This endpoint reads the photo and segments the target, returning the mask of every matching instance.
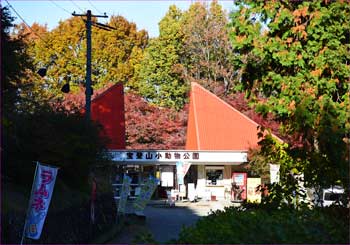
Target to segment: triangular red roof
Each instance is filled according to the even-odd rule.
[[[117,83],[106,90],[102,93],[98,95],[92,100],[91,105],[91,117],[94,121],[98,121],[104,128],[104,133],[110,140],[109,144],[107,144],[108,149],[125,149],[126,144],[125,137],[125,125],[124,104],[124,100],[123,83]]]
[[[191,83],[190,104],[187,128],[187,133],[186,150],[214,150],[247,151],[251,148],[257,147],[259,139],[257,135],[258,131],[258,124],[212,93],[202,87],[196,83]]]

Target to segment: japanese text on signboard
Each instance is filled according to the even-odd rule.
[[[191,152],[193,153],[187,152],[182,152],[184,153],[178,152],[126,152],[126,159],[131,160],[158,160],[162,159],[177,160],[199,160],[199,153],[197,152]]]
[[[29,211],[27,215],[27,219],[25,227],[25,233],[26,237],[34,239],[39,239],[40,237],[43,226],[51,199],[56,177],[57,173],[57,168],[45,166],[37,164],[36,174],[34,178],[33,186],[33,190],[30,201]]]

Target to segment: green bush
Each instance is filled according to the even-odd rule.
[[[71,187],[80,189],[86,187],[90,170],[96,165],[108,162],[108,158],[105,152],[105,140],[99,136],[102,128],[94,122],[87,123],[81,115],[77,114],[69,114],[63,111],[54,111],[47,108],[43,108],[33,113],[14,113],[8,116],[8,121],[4,131],[4,169],[3,174],[10,180],[14,180],[18,183],[27,184],[32,182],[35,166],[35,161],[60,167],[58,177]]]
[[[291,209],[268,210],[260,208],[256,208],[241,210],[231,207],[221,211],[217,211],[199,220],[195,226],[183,228],[176,243],[187,244],[236,244],[240,243],[249,244],[298,244],[296,243],[331,244],[340,243],[345,244],[349,244],[349,210],[345,208],[340,208],[306,209],[299,210]]]

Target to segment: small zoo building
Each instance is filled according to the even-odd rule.
[[[126,150],[125,145],[125,125],[123,87],[121,83],[111,87],[92,101],[91,118],[100,122],[105,127],[105,134],[112,140],[108,147],[119,173],[128,173],[132,178],[132,185],[133,189],[131,196],[137,194],[137,188],[150,173],[160,179],[156,196],[166,197],[165,190],[180,189],[184,197],[191,195],[195,189],[196,197],[214,200],[226,199],[231,198],[231,192],[232,180],[234,173],[245,173],[244,163],[247,163],[247,154],[249,149],[257,147],[258,139],[258,124],[215,95],[196,83],[191,83],[189,111],[187,127],[186,145],[184,150]],[[176,166],[179,162],[183,163],[185,174],[183,180],[179,179]],[[116,174],[114,181],[116,186],[121,184],[122,175]],[[246,185],[246,174],[244,180]]]

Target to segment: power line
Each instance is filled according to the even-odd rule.
[[[72,2],[77,8],[83,12],[85,11],[81,8],[80,7],[80,6],[76,4],[73,0],[70,0],[70,2]]]
[[[24,19],[16,10],[8,1],[9,0],[4,0],[8,3],[7,4],[15,13],[23,22],[31,31],[34,35],[35,35],[43,42],[45,47],[48,48],[49,46],[47,42],[37,33],[31,28],[31,27]],[[51,58],[50,64],[54,63],[54,56],[51,56],[50,60]],[[56,57],[57,57],[57,53],[54,51]],[[38,73],[40,76],[39,72],[38,70]]]
[[[50,2],[52,3],[57,7],[64,11],[70,15],[71,15],[71,12],[70,12],[66,9],[56,3],[52,0]]]
[[[93,3],[89,0],[88,0],[89,4],[100,14],[104,14],[102,12],[98,10],[94,4],[91,4]]]
[[[9,0],[4,0],[8,3],[7,4],[15,13],[23,22],[31,31],[34,34],[45,43],[46,43],[42,37],[34,31],[31,27],[22,17],[15,9],[8,1]]]
[[[96,22],[92,22],[94,21],[90,22],[95,26],[102,29],[109,31],[114,30],[118,30],[117,28],[111,27],[111,26]]]
[[[70,15],[73,13],[70,12],[66,9],[56,3],[52,0],[49,1],[52,3],[57,7],[64,11]],[[81,18],[83,21],[85,20],[81,17]],[[78,6],[77,6],[78,8],[80,7]],[[74,5],[74,2],[73,3]]]

